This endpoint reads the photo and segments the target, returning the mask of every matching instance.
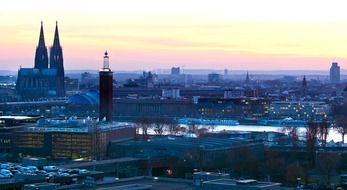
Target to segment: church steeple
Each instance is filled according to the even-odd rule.
[[[246,77],[246,81],[245,79],[246,84],[249,84],[250,82],[249,74],[247,70]]]
[[[54,38],[53,44],[50,49],[50,68],[58,70],[57,71],[58,82],[57,95],[60,96],[64,96],[65,94],[65,89],[64,80],[65,74],[64,74],[63,55],[62,48],[60,44],[58,28],[58,22],[56,22],[56,24]]]
[[[39,39],[38,47],[45,47],[44,31],[43,28],[43,23],[41,20],[41,25]]]
[[[302,81],[302,96],[306,96],[307,92],[307,82],[305,74]]]
[[[302,87],[305,88],[307,87],[307,83],[306,76],[304,75],[302,83]]]
[[[53,47],[60,47],[59,33],[58,30],[58,22],[56,21],[55,33],[54,36]]]
[[[47,48],[45,44],[44,33],[43,27],[43,23],[41,20],[41,25],[40,32],[39,41],[38,45],[36,49],[35,60],[35,68],[40,69],[48,68],[48,57]]]

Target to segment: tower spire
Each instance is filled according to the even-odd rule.
[[[41,25],[39,39],[38,47],[45,47],[44,31],[43,28],[43,21],[41,21]]]
[[[58,30],[58,21],[56,21],[56,24],[54,38],[53,47],[60,47],[59,33]]]
[[[109,58],[107,50],[106,50],[104,54],[103,69],[106,69],[110,70],[109,65]]]
[[[248,71],[247,70],[246,77],[246,82],[245,80],[246,84],[249,84],[250,80]]]
[[[39,39],[38,45],[36,49],[35,60],[35,68],[38,69],[43,69],[48,68],[48,57],[47,48],[45,44],[44,33],[43,27],[43,23],[41,20],[41,23]]]
[[[58,23],[56,20],[56,24],[54,38],[53,44],[50,49],[50,68],[58,70],[57,71],[57,76],[58,80],[57,93],[58,96],[65,96],[65,90],[64,79],[65,75],[63,61],[63,55],[62,48],[60,44],[58,28]]]

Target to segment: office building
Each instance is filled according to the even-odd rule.
[[[181,74],[180,69],[180,67],[172,67],[171,70],[171,75],[180,75]]]
[[[330,107],[327,103],[323,102],[313,101],[275,101],[271,103],[270,108],[270,117],[273,118],[287,118],[289,117],[293,119],[303,120],[312,119],[321,119],[326,118],[329,113]]]
[[[337,62],[333,62],[331,67],[330,68],[330,82],[334,84],[336,84],[340,82],[340,65],[339,67]]]
[[[221,77],[220,74],[215,73],[211,73],[209,74],[208,75],[208,83],[211,84],[219,84],[220,82]]]
[[[11,136],[12,140],[10,145],[14,154],[18,156],[27,156],[25,155],[44,157],[53,160],[68,160],[81,159],[85,160],[100,159],[105,155],[107,146],[111,141],[124,139],[135,138],[135,129],[129,123],[108,123],[102,122],[88,118],[82,119],[77,119],[71,118],[66,120],[52,119],[41,119],[35,124],[31,124],[24,126],[18,130],[14,130],[4,135]]]

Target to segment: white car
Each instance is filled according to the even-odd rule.
[[[8,169],[12,166],[10,164],[0,164],[0,169]]]
[[[37,167],[35,166],[28,166],[25,168],[29,168],[27,169],[31,171],[31,173],[33,173],[39,171]]]
[[[79,174],[89,174],[90,172],[89,171],[85,169],[81,169],[80,171],[79,169]]]
[[[32,173],[32,170],[27,167],[20,167],[19,170],[22,174],[28,174]]]
[[[55,166],[44,166],[43,169],[44,170],[48,172],[51,172],[56,171],[59,169]]]
[[[1,169],[0,172],[1,175],[6,176],[13,177],[13,175],[9,170],[5,169]]]
[[[10,176],[7,176],[0,174],[0,179],[11,178]]]

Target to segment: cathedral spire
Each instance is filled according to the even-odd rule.
[[[56,20],[56,24],[54,38],[53,46],[56,47],[60,47],[59,33],[58,30],[58,23]]]
[[[41,25],[39,39],[38,47],[45,47],[44,31],[43,28],[43,23],[41,20]]]
[[[57,80],[58,78],[57,95],[59,96],[65,96],[65,90],[64,79],[65,75],[63,61],[63,55],[62,48],[60,44],[58,28],[58,22],[56,22],[56,24],[54,38],[53,44],[50,49],[50,68],[58,70],[57,71]]]
[[[307,83],[306,76],[304,75],[302,83],[302,85],[305,89],[307,87]]]
[[[247,70],[246,77],[246,82],[245,80],[246,84],[247,84],[251,83],[250,82],[249,74]]]
[[[38,45],[36,49],[35,60],[35,68],[38,69],[43,69],[48,68],[48,57],[47,48],[45,44],[44,33],[43,27],[43,23],[41,20],[41,26],[40,30],[39,41]]]

